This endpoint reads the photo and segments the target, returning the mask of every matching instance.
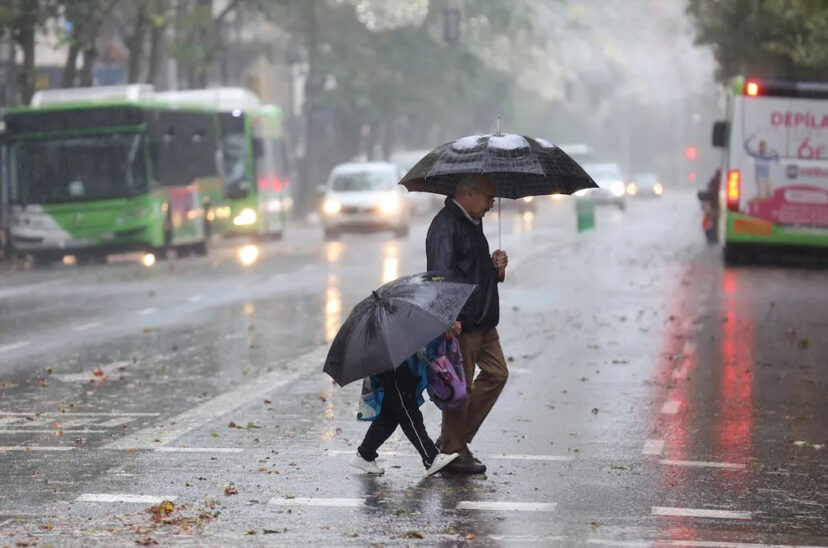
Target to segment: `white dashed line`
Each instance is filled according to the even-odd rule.
[[[194,303],[198,302],[203,299],[203,295],[199,294],[189,297],[188,301]]]
[[[4,352],[9,351],[15,350],[29,345],[31,341],[21,341],[16,343],[0,346],[0,353]]]
[[[105,430],[81,429],[72,429],[53,428],[49,429],[0,429],[0,434],[19,434],[23,433],[28,434],[33,434],[44,433],[53,434],[57,432],[61,432],[64,434],[80,434],[103,433],[108,432]]]
[[[714,462],[708,461],[691,461],[669,460],[661,460],[660,463],[666,465],[692,467],[708,467],[713,468],[736,469],[745,469],[745,465],[737,463]]]
[[[52,378],[65,382],[87,382],[94,379],[103,377],[103,375],[97,376],[95,375],[95,371],[103,372],[106,375],[114,375],[119,372],[122,368],[124,369],[131,365],[133,361],[120,361],[104,365],[101,366],[93,370],[77,373],[59,374],[53,374]]]
[[[101,325],[99,322],[90,322],[88,323],[79,325],[73,328],[73,330],[78,331],[83,331],[95,328]]]
[[[148,427],[104,445],[103,449],[153,449],[168,445],[187,433],[211,421],[220,419],[252,401],[261,399],[282,387],[291,383],[307,372],[307,364],[324,363],[328,348],[324,345],[302,356],[289,364],[259,377],[255,380],[216,397],[200,405],[169,419],[165,424]]]
[[[520,511],[543,512],[552,512],[556,509],[557,503],[540,503],[518,502],[499,502],[493,501],[489,502],[483,501],[460,501],[455,508],[458,510],[471,510],[494,511]]]
[[[165,500],[174,501],[178,497],[174,496],[158,496],[142,495],[120,494],[100,494],[86,493],[79,496],[76,500],[78,502],[94,502],[115,503],[119,502],[124,503],[132,503],[157,504]]]
[[[143,309],[139,311],[138,310],[138,314],[145,315],[151,314],[157,312],[157,308],[150,307],[150,308]]]
[[[318,498],[297,497],[293,498],[271,498],[268,502],[269,505],[280,506],[305,506],[328,507],[360,507],[364,505],[366,499],[360,498]]]
[[[656,546],[675,546],[697,548],[828,548],[827,546],[805,545],[790,545],[774,544],[748,543],[717,541],[689,540],[660,540],[655,543]]]
[[[663,453],[664,445],[664,440],[656,439],[649,439],[645,441],[645,443],[642,452],[643,455],[660,455]]]
[[[709,518],[728,519],[751,520],[751,513],[744,511],[737,511],[710,509],[680,508],[673,507],[652,507],[652,515],[663,516],[694,517]]]
[[[492,459],[517,460],[540,461],[553,461],[568,462],[576,460],[574,456],[548,455],[515,454],[513,455],[488,455],[483,458]]]
[[[159,447],[153,450],[156,452],[181,453],[240,453],[245,450],[242,448],[208,448],[186,447]]]
[[[664,414],[677,414],[681,405],[681,402],[677,400],[668,400],[663,406],[661,412]]]
[[[69,446],[0,446],[0,452],[13,451],[22,451],[26,452],[31,451],[47,452],[54,451],[58,451],[62,452],[74,450],[76,448]]]
[[[136,412],[132,413],[128,412],[33,412],[35,411],[24,412],[0,411],[0,416],[49,417],[79,416],[126,417],[155,417],[161,414],[156,412],[148,413]]]
[[[7,520],[0,522],[0,528],[1,528],[15,520],[12,519],[7,519]]]
[[[111,419],[105,422],[96,424],[96,426],[103,427],[108,427],[106,428],[121,426],[133,421],[135,419],[127,416],[122,418],[117,418]]]

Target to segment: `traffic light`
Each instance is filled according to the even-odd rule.
[[[690,145],[686,147],[685,151],[685,155],[688,160],[695,160],[697,157],[698,152],[695,146]]]

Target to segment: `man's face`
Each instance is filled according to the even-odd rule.
[[[480,182],[475,189],[469,191],[467,212],[475,219],[482,219],[485,214],[494,206],[495,188],[494,184],[491,180],[485,179]]]
[[[758,146],[759,150],[759,153],[763,155],[766,153],[767,147],[766,142],[764,141],[760,141]]]

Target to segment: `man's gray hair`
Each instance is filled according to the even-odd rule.
[[[456,187],[454,195],[456,197],[460,196],[470,191],[477,190],[482,190],[482,186],[487,180],[487,176],[480,174],[466,174],[461,177]]]

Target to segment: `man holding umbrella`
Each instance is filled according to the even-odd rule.
[[[426,240],[427,268],[455,272],[460,280],[478,285],[457,317],[463,327],[459,339],[468,387],[469,399],[466,404],[456,409],[444,411],[440,445],[441,452],[459,452],[461,456],[447,467],[446,472],[476,474],[486,472],[486,466],[472,455],[468,446],[503,389],[509,375],[496,328],[499,321],[499,298],[497,284],[504,280],[508,258],[505,252],[499,249],[489,256],[489,244],[482,230],[482,217],[494,206],[495,186],[491,179],[482,175],[467,175],[460,179],[453,197],[447,197],[444,207],[435,217],[430,226]],[[476,364],[481,372],[472,384]]]
[[[443,413],[442,434],[438,444],[443,452],[459,452],[461,456],[446,468],[449,472],[471,474],[485,473],[486,466],[472,455],[468,446],[496,401],[509,376],[496,328],[499,321],[499,300],[497,284],[504,281],[508,257],[500,248],[491,254],[482,227],[482,217],[494,206],[494,197],[514,199],[532,195],[555,194],[571,194],[581,189],[598,187],[585,171],[559,148],[545,139],[502,133],[467,136],[437,147],[418,162],[399,182],[410,191],[430,192],[446,195],[445,207],[435,217],[429,229],[426,242],[428,268],[449,271],[461,282],[476,284],[476,288],[459,313],[462,330],[459,340],[463,358],[469,398],[464,406]],[[476,365],[481,371],[472,383]]]

